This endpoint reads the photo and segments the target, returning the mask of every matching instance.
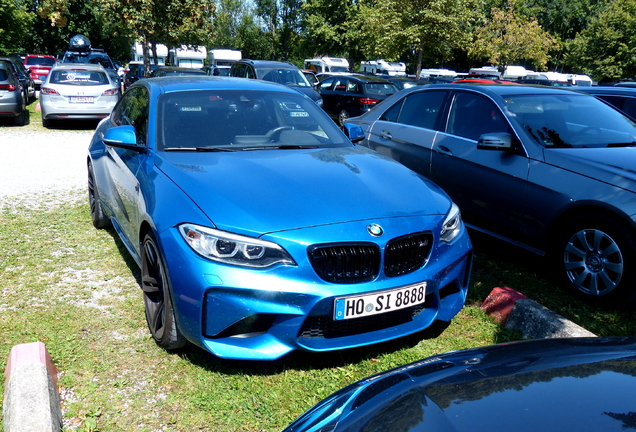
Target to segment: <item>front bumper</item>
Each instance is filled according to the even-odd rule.
[[[379,276],[369,283],[337,284],[324,281],[317,276],[307,257],[307,243],[280,236],[270,238],[283,246],[297,261],[297,267],[278,267],[266,270],[251,270],[215,264],[200,257],[185,245],[176,229],[171,229],[161,235],[172,286],[172,295],[178,327],[188,340],[220,357],[236,359],[273,360],[297,349],[320,352],[364,346],[394,339],[421,331],[437,320],[449,321],[462,309],[466,298],[472,262],[472,247],[465,229],[451,244],[440,244],[436,238],[430,259],[422,268],[406,275],[394,277]],[[335,298],[377,292],[419,283],[427,281],[426,299],[423,305],[384,314],[339,321],[333,319]],[[315,227],[291,233],[307,240],[328,240],[336,231],[331,227]],[[395,220],[380,221],[387,233],[387,241],[402,228]],[[429,217],[421,220],[421,226],[431,226]],[[344,224],[366,226],[367,221]],[[370,241],[367,234],[363,240]]]

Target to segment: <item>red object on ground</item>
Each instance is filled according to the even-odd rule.
[[[498,287],[493,289],[480,308],[483,310],[498,323],[504,325],[515,304],[519,300],[525,300],[530,298],[508,287]]]

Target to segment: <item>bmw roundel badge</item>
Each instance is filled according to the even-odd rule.
[[[384,232],[382,227],[380,225],[376,224],[371,224],[367,226],[367,230],[369,234],[375,237],[379,237],[383,235]]]

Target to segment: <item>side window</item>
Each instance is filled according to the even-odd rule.
[[[620,96],[609,96],[603,95],[598,97],[603,100],[610,104],[616,108],[622,111],[626,114],[632,119],[636,119],[636,98]]]
[[[255,72],[251,66],[246,66],[245,75],[246,78],[252,79],[256,79],[256,75]]]
[[[334,84],[334,79],[327,79],[320,83],[319,88],[323,90],[332,90],[333,82]]]
[[[346,91],[352,93],[361,93],[361,91],[359,83],[355,81],[348,81],[347,83],[347,87]]]
[[[435,129],[436,123],[447,93],[443,91],[426,91],[412,94],[407,97],[404,103],[398,122],[404,124],[429,129]]]
[[[337,91],[346,91],[347,85],[347,80],[342,78],[338,78],[340,79],[336,79],[335,84],[334,90]]]
[[[135,127],[137,140],[137,144],[146,144],[146,138],[148,118],[149,98],[147,89],[143,87],[137,87],[126,92],[115,108],[112,115],[112,121],[117,125],[130,125]]]
[[[402,99],[383,114],[380,116],[379,120],[391,122],[396,122],[398,121],[398,117],[399,115],[404,102],[404,99]]]
[[[494,132],[502,132],[513,133],[508,123],[500,109],[489,99],[481,95],[464,92],[458,92],[455,96],[451,109],[447,129],[448,133],[456,135],[474,140],[478,140],[482,134]]]

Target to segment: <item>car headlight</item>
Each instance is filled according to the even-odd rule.
[[[462,226],[461,214],[458,206],[453,202],[451,208],[444,221],[440,235],[440,241],[445,243],[449,243],[456,238],[459,234],[461,230]]]
[[[201,256],[208,259],[226,264],[256,268],[266,268],[277,264],[290,265],[297,265],[291,257],[282,247],[274,243],[191,224],[183,224],[178,227],[181,234],[190,247]]]

